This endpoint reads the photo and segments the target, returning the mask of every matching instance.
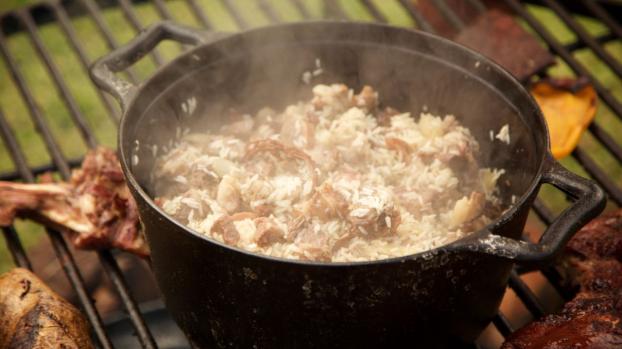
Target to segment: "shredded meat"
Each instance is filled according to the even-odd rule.
[[[273,221],[268,218],[264,217],[259,217],[254,220],[256,227],[256,233],[254,239],[259,246],[267,246],[275,243],[276,242],[284,241],[284,233]]]
[[[348,210],[348,202],[343,197],[343,196],[334,190],[330,184],[324,184],[317,188],[317,189],[308,203],[307,210],[309,215],[319,217],[320,219],[327,220],[333,218],[345,218]]]
[[[255,141],[249,143],[244,157],[244,161],[247,161],[261,153],[268,153],[280,159],[287,160],[285,159],[302,161],[305,165],[311,177],[314,188],[318,181],[315,162],[310,157],[310,156],[303,151],[295,147],[286,146],[278,141],[267,139],[264,140]]]
[[[386,137],[385,141],[387,148],[394,151],[398,153],[400,160],[404,161],[405,163],[409,163],[411,150],[409,144],[404,141],[400,139],[396,138]]]
[[[67,233],[72,237],[72,242],[77,248],[88,249],[118,248],[146,258],[149,254],[148,248],[140,230],[137,206],[126,185],[120,165],[114,151],[101,147],[89,152],[85,157],[81,168],[73,171],[71,179],[67,182],[28,184],[9,182],[0,182],[0,226],[9,226],[16,217],[29,218]]]
[[[228,244],[235,245],[240,241],[240,234],[235,226],[234,222],[243,220],[248,219],[254,219],[258,216],[252,212],[240,212],[232,215],[225,215],[216,220],[213,225],[211,229],[212,233],[222,234],[223,238],[223,241]]]
[[[567,286],[578,287],[579,291],[573,300],[566,304],[560,314],[549,315],[524,327],[510,336],[501,348],[506,349],[535,349],[580,348],[599,349],[622,348],[622,209],[613,213],[604,215],[592,221],[577,233],[569,243],[564,256],[558,268],[565,278]]]
[[[372,232],[374,232],[379,236],[384,236],[395,233],[399,224],[401,223],[401,217],[399,211],[393,206],[386,207],[380,210],[363,206],[359,206],[355,205],[350,213],[348,218],[353,227],[361,231],[364,235],[368,235]]]

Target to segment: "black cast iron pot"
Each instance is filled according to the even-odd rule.
[[[487,58],[447,40],[421,32],[383,25],[339,22],[319,22],[286,24],[219,36],[164,22],[149,28],[128,44],[96,62],[90,71],[96,84],[119,99],[124,111],[119,130],[119,150],[124,173],[138,205],[152,255],[152,266],[169,310],[195,347],[291,348],[443,346],[454,340],[472,341],[495,315],[514,263],[543,263],[550,261],[576,231],[604,208],[605,195],[597,185],[565,170],[550,155],[547,127],[535,102],[515,78]],[[490,226],[461,240],[424,253],[372,262],[328,263],[287,260],[254,254],[223,244],[190,230],[164,213],[152,200],[150,176],[154,160],[153,147],[174,140],[179,127],[191,126],[193,120],[210,114],[209,123],[223,122],[213,115],[229,106],[251,112],[266,105],[277,109],[310,95],[310,87],[301,81],[302,72],[313,69],[318,57],[325,72],[311,83],[343,82],[357,89],[366,83],[378,89],[383,103],[416,114],[424,108],[437,115],[452,113],[471,130],[482,148],[480,163],[483,167],[503,168],[507,172],[501,179],[501,196],[510,208]],[[537,244],[519,241],[528,212],[541,184],[549,182],[575,201],[551,224]],[[166,65],[138,87],[113,75],[142,58],[164,38],[198,46]],[[511,145],[489,140],[489,130],[498,131],[506,123],[510,126]],[[512,206],[511,196],[518,198]]]

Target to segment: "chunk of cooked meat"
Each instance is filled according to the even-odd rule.
[[[567,246],[568,253],[588,259],[615,259],[622,263],[622,210],[603,215],[589,223],[576,234],[570,241]]]
[[[221,234],[225,243],[232,245],[236,245],[240,240],[240,233],[236,227],[234,222],[239,221],[256,219],[257,215],[252,212],[240,212],[232,215],[225,215],[216,220],[211,228],[213,233]]]
[[[0,348],[13,349],[29,348],[44,349],[51,348],[84,349],[94,348],[89,336],[89,326],[82,314],[72,305],[55,293],[32,273],[25,269],[17,268],[0,276]]]
[[[259,154],[266,153],[281,159],[302,162],[307,170],[307,175],[311,177],[314,188],[317,184],[318,180],[317,176],[316,165],[309,155],[303,151],[295,147],[290,147],[271,139],[262,140],[256,141],[248,143],[246,154],[243,156],[246,161],[251,160]]]
[[[140,230],[137,206],[126,185],[122,171],[116,155],[112,150],[100,147],[87,153],[80,169],[74,170],[69,182],[28,184],[9,182],[0,182],[0,226],[9,226],[16,217],[30,218],[43,224],[51,226],[71,235],[73,244],[78,248],[95,249],[118,248],[146,258],[149,254],[148,248]]]
[[[263,246],[267,246],[279,241],[284,241],[284,237],[285,233],[270,219],[265,217],[259,217],[254,219],[254,223],[256,227],[256,233],[254,239],[258,245]]]
[[[620,291],[616,294],[581,292],[571,301],[565,305],[561,313],[547,316],[522,328],[508,337],[507,341],[503,344],[502,349],[552,349],[571,348],[610,349],[622,347],[622,304]]]
[[[406,163],[410,162],[410,156],[411,150],[409,144],[404,141],[398,138],[387,137],[385,140],[386,147],[391,150],[397,153],[400,160]]]
[[[549,315],[524,327],[510,336],[501,348],[508,349],[530,349],[585,348],[595,349],[622,348],[622,209],[595,219],[583,228],[571,239],[566,248],[565,254],[558,266],[567,286],[578,287],[579,291],[573,300],[566,304],[560,314]]]
[[[595,219],[582,228],[568,243],[564,256],[558,264],[557,269],[562,276],[564,285],[569,288],[582,290],[603,291],[618,289],[622,287],[622,273],[616,273],[622,269],[622,210],[618,210]]]
[[[397,227],[401,222],[400,211],[393,206],[386,206],[380,209],[362,205],[354,205],[348,216],[348,220],[350,224],[364,235],[375,234],[381,236],[385,236],[396,233]]]
[[[329,184],[325,183],[318,187],[312,197],[308,202],[307,210],[309,215],[318,217],[321,219],[326,220],[336,218],[344,219],[348,209],[348,202]]]

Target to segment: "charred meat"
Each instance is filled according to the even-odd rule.
[[[72,237],[72,242],[77,248],[92,249],[118,248],[135,254],[142,257],[149,256],[148,248],[141,234],[137,206],[128,189],[116,154],[112,150],[100,147],[89,152],[85,157],[81,167],[73,171],[71,178],[68,182],[53,182],[49,180],[35,184],[27,184],[11,182],[0,182],[0,226],[9,226],[16,217],[29,218],[67,233]]]

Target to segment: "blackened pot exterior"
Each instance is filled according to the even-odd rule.
[[[551,259],[576,230],[603,209],[605,195],[597,186],[564,170],[549,156],[546,126],[535,102],[514,78],[488,59],[446,40],[423,33],[381,25],[329,22],[316,23],[290,24],[253,30],[208,43],[200,33],[166,23],[155,25],[129,45],[95,63],[92,72],[94,81],[121,100],[125,112],[120,127],[119,142],[121,162],[130,188],[137,201],[151,252],[152,266],[169,311],[196,347],[246,348],[445,347],[455,340],[472,341],[495,315],[514,262],[542,262]],[[359,89],[364,83],[376,87],[385,103],[404,110],[428,109],[434,114],[457,113],[458,120],[470,128],[482,147],[481,166],[505,169],[500,196],[508,205],[518,198],[496,222],[471,236],[438,249],[406,257],[362,263],[318,263],[287,260],[257,255],[221,244],[182,226],[157,207],[150,196],[150,174],[155,160],[151,145],[173,141],[177,129],[188,125],[187,100],[197,104],[197,115],[208,114],[212,105],[228,104],[251,111],[268,104],[277,108],[309,94],[309,87],[300,82],[300,74],[314,65],[315,58],[321,58],[325,72],[317,82],[342,82]],[[531,204],[542,182],[551,183],[578,200],[552,224],[538,244],[518,242]],[[201,45],[162,68],[139,89],[111,75],[130,65],[165,37]],[[511,130],[512,144],[487,143],[489,132],[507,124]]]

